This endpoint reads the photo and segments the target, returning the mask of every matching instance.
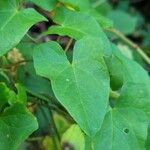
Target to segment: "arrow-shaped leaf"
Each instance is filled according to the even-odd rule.
[[[105,114],[107,109],[109,92],[109,77],[107,69],[103,57],[102,49],[103,49],[101,40],[97,38],[86,37],[81,40],[76,42],[74,50],[73,62],[70,64],[64,52],[60,46],[54,42],[46,43],[39,45],[35,48],[34,58],[34,62],[35,68],[38,74],[42,76],[46,77],[51,80],[54,93],[57,98],[61,103],[69,112],[77,122],[80,126],[88,135],[92,136],[99,130]]]
[[[4,54],[19,43],[20,41],[27,32],[31,26],[33,26],[35,23],[46,20],[45,18],[38,13],[33,9],[29,8],[30,9],[25,9],[21,10],[19,9],[16,0],[1,0],[0,3],[0,42],[0,56],[2,56]]]
[[[130,150],[134,149],[139,150],[146,150],[146,144],[148,127],[150,119],[150,81],[149,77],[145,71],[139,65],[123,56],[121,54],[114,45],[113,48],[113,54],[107,65],[109,69],[111,78],[113,77],[113,82],[117,82],[122,79],[122,86],[119,98],[115,99],[115,106],[109,110],[106,116],[101,129],[97,134],[94,140],[94,144],[93,144],[95,149],[116,150],[120,150],[120,148],[123,150]]]

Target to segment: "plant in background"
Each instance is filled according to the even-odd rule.
[[[140,150],[148,150],[150,146],[149,140],[150,102],[150,77],[141,65],[150,65],[150,59],[146,53],[136,44],[129,40],[125,35],[129,35],[135,32],[140,25],[139,21],[141,16],[137,14],[133,16],[127,12],[128,3],[120,3],[116,9],[112,9],[109,3],[105,1],[73,0],[1,0],[0,3],[0,68],[0,150],[35,149],[41,148],[47,150],[52,149],[57,150],[61,149],[90,150],[129,150],[133,149]],[[41,33],[35,32],[30,28],[38,23],[43,29]],[[132,49],[135,50],[133,54]]]

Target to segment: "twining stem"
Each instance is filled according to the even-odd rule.
[[[53,114],[51,109],[52,108],[48,106],[49,112],[51,119],[51,125],[53,126],[51,126],[58,139],[59,143],[60,141],[60,136],[57,129],[53,116]]]
[[[67,52],[67,51],[70,47],[73,41],[73,40],[74,39],[70,38],[68,43],[67,44],[65,48],[65,52]]]
[[[92,7],[95,8],[99,6],[106,1],[104,0],[98,0],[92,4]]]
[[[4,64],[3,69],[10,69],[12,67],[16,67],[23,63],[32,62],[34,61],[32,60],[22,60],[20,61],[19,61],[15,63],[13,63],[9,65],[5,65]]]
[[[133,42],[125,36],[119,31],[113,28],[109,29],[107,29],[105,30],[114,34],[120,38],[121,40],[122,38],[122,42],[123,41],[131,47],[135,49],[136,49],[136,50],[146,62],[150,65],[150,59],[138,45]]]
[[[118,99],[120,95],[117,91],[112,91],[110,88],[110,93],[109,97],[110,99],[117,100]]]
[[[32,37],[27,33],[28,34],[26,34],[29,39],[35,43],[38,43],[38,41]]]

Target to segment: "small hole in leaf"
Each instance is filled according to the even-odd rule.
[[[129,133],[129,129],[125,128],[124,131],[124,133],[128,134]]]
[[[74,149],[73,145],[67,142],[65,142],[62,144],[62,148],[60,149],[65,150],[74,150]]]

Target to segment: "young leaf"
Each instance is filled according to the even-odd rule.
[[[17,83],[15,86],[16,86],[17,90],[17,98],[18,102],[20,102],[24,104],[28,103],[27,102],[27,96],[25,88],[23,85]]]
[[[9,100],[7,100],[10,105],[12,105],[16,103],[21,103],[25,105],[26,105],[27,101],[27,97],[25,87],[18,83],[16,84],[15,84],[17,92],[16,94],[13,90],[8,89],[8,87],[6,87],[9,91],[8,95],[7,93],[7,99]]]
[[[47,43],[39,45],[35,48],[34,55],[34,64],[37,74],[46,77],[51,80],[54,93],[56,97],[61,103],[69,112],[75,120],[80,126],[88,135],[92,136],[99,130],[105,115],[108,103],[109,88],[109,75],[103,58],[102,47],[102,43],[100,39],[96,38],[89,37],[85,37],[76,43],[74,48],[74,52],[73,61],[71,65],[69,62],[65,54],[60,46],[54,42]]]
[[[5,109],[5,111],[1,114],[0,119],[0,149],[5,150],[10,150],[11,147],[11,150],[16,150],[21,143],[35,130],[36,130],[38,126],[37,123],[36,119],[32,116],[22,104],[17,104],[17,103]]]
[[[20,41],[32,25],[33,25],[38,22],[46,20],[45,18],[38,13],[33,9],[29,8],[29,9],[20,10],[18,9],[16,4],[16,0],[10,0],[12,1],[5,0],[1,0],[0,5],[2,5],[0,8],[0,21],[1,19],[0,26],[0,56],[2,56],[4,54],[20,42]]]
[[[149,77],[145,71],[139,65],[123,56],[121,54],[117,48],[113,45],[113,55],[107,64],[111,75],[115,74],[114,75],[115,81],[116,83],[118,81],[118,77],[122,77],[123,83],[119,98],[113,99],[115,103],[114,107],[110,109],[105,117],[101,130],[97,134],[94,140],[93,144],[95,149],[116,150],[120,150],[120,146],[122,150],[128,150],[132,149],[141,150],[145,150],[145,146],[147,138],[147,132],[150,119],[150,81]],[[118,72],[119,76],[115,76]],[[105,144],[107,140],[107,145]]]

